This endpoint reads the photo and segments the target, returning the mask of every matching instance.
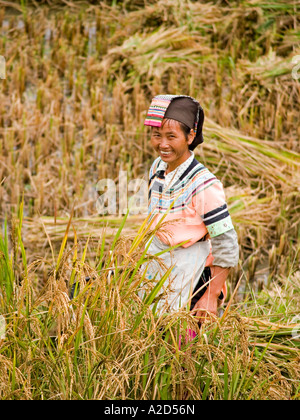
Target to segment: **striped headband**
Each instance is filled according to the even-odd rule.
[[[190,98],[193,102],[197,104],[198,110],[196,117],[194,121],[194,129],[196,134],[198,125],[200,109],[203,111],[198,102],[193,98],[189,96],[183,95],[156,95],[153,99],[151,103],[145,120],[144,125],[156,127],[161,127],[162,123],[168,108],[170,104],[174,99],[179,98]]]

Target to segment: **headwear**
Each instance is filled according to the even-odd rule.
[[[203,142],[203,135],[202,130],[204,119],[204,112],[198,101],[189,96],[181,95],[159,95],[154,97],[149,108],[144,124],[145,125],[157,127],[161,127],[163,119],[167,118],[176,120],[187,125],[190,129],[194,129],[196,135],[191,145],[189,145],[189,149],[194,150],[196,146]]]

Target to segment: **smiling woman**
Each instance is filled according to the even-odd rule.
[[[203,142],[202,130],[204,118],[204,113],[199,103],[193,98],[186,96],[160,95],[153,99],[144,125],[152,126],[151,145],[159,156],[154,162],[150,170],[149,191],[149,213],[154,227],[162,220],[170,222],[164,235],[158,231],[149,248],[149,252],[153,254],[162,253],[163,266],[173,270],[164,286],[167,291],[162,299],[157,306],[166,310],[175,310],[188,305],[196,314],[201,322],[207,312],[217,315],[217,307],[226,299],[226,280],[230,267],[234,267],[238,261],[238,249],[237,236],[228,211],[222,184],[207,168],[195,159],[193,151],[196,146]],[[164,270],[154,260],[147,271],[148,280],[158,279]],[[167,247],[178,246],[171,252],[166,252]]]

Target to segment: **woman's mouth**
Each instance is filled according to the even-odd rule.
[[[160,151],[161,156],[164,157],[168,157],[172,152],[171,151],[165,152],[167,151]]]

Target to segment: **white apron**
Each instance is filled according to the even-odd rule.
[[[194,289],[205,267],[206,260],[210,251],[210,245],[209,241],[202,241],[194,244],[186,248],[180,247],[160,255],[159,258],[163,261],[164,267],[157,261],[150,261],[147,271],[146,277],[149,281],[155,278],[155,285],[162,277],[168,268],[174,266],[171,273],[165,281],[163,287],[159,293],[165,292],[158,302],[157,309],[158,312],[166,312],[175,311],[183,307],[189,303]],[[148,254],[154,255],[170,247],[160,241],[155,235],[148,250]]]

